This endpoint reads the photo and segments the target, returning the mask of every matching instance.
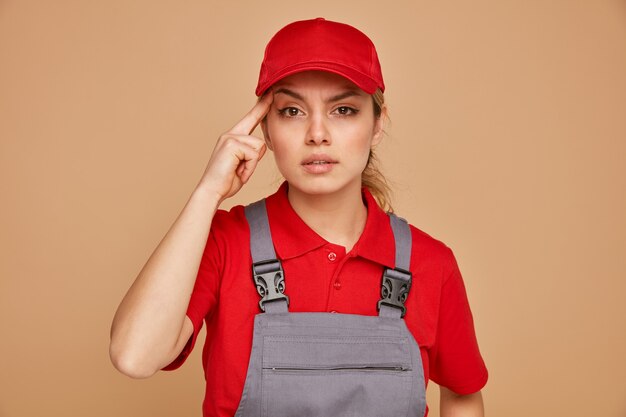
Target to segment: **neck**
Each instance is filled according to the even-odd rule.
[[[294,210],[305,223],[319,235],[327,241],[345,247],[348,253],[358,240],[365,226],[367,218],[367,209],[362,198],[360,182],[334,193],[318,195],[307,194],[290,186],[288,190],[288,199]]]

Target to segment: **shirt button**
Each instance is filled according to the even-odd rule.
[[[329,312],[332,313],[334,314],[338,312],[334,310],[333,310]]]
[[[333,287],[337,290],[339,290],[341,287],[341,283],[339,281],[335,281],[333,284]]]
[[[330,261],[332,262],[335,261],[337,257],[336,253],[332,252],[331,251],[328,255],[329,262]]]

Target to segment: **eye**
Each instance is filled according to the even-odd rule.
[[[340,115],[345,116],[352,115],[358,113],[358,110],[348,106],[340,106],[335,109],[335,113],[336,112]]]
[[[295,117],[301,115],[302,112],[297,108],[295,107],[286,107],[278,110],[279,115],[286,117]]]

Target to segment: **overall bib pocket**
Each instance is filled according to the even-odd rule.
[[[406,339],[401,337],[337,336],[281,336],[265,336],[264,341],[262,373],[262,417],[323,416],[406,416],[409,409],[413,374],[411,367],[411,357]]]

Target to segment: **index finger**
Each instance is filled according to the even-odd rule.
[[[248,135],[252,133],[252,132],[269,111],[273,98],[273,94],[270,90],[259,100],[257,102],[253,108],[229,131],[232,133],[237,134]]]

